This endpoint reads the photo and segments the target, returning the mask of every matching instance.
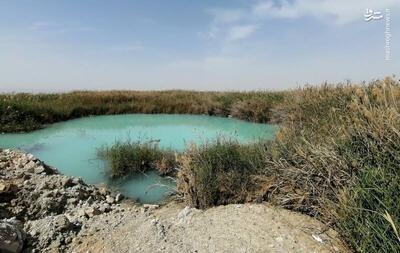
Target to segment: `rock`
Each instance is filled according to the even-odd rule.
[[[14,191],[18,188],[17,185],[13,184],[14,183],[9,183],[1,181],[0,182],[0,193],[5,193]]]
[[[7,215],[17,216],[24,220],[24,229],[17,230],[1,223],[0,234],[0,252],[16,252],[20,251],[21,238],[25,238],[22,230],[29,234],[25,242],[24,250],[28,252],[44,252],[50,249],[61,249],[75,237],[82,227],[87,226],[92,221],[91,217],[118,209],[119,213],[124,211],[117,202],[123,200],[123,194],[113,192],[104,187],[99,187],[85,184],[82,179],[60,175],[57,170],[37,159],[19,151],[13,150],[5,152],[0,150],[0,157],[4,157],[4,162],[0,162],[0,193]],[[3,243],[2,239],[6,240],[5,232],[10,243]],[[21,163],[25,165],[20,168]]]
[[[77,211],[77,215],[80,217],[84,217],[86,214],[85,210],[84,209],[80,209]]]
[[[99,215],[101,213],[97,208],[93,207],[88,207],[90,208],[85,209],[85,213],[88,217],[92,217],[96,215]]]
[[[115,198],[116,203],[117,202],[120,202],[124,197],[121,193],[118,193]]]
[[[192,211],[192,209],[188,206],[186,206],[183,210],[179,212],[178,217],[177,217],[179,221],[184,221],[189,215]]]
[[[40,174],[46,172],[46,168],[45,170],[44,166],[40,165],[42,166],[39,166],[35,168],[34,169],[34,173],[36,174]]]
[[[66,188],[74,185],[73,180],[71,178],[67,177],[63,177],[61,180],[61,184],[63,188]]]
[[[27,163],[24,168],[29,172],[32,173],[34,172],[34,168],[36,167],[36,163],[33,161],[31,161]]]
[[[92,196],[90,196],[86,201],[87,204],[89,205],[93,204],[94,201]]]
[[[21,252],[22,249],[24,244],[25,237],[25,233],[19,228],[20,224],[19,220],[13,219],[5,219],[1,221],[0,222],[0,252],[10,252],[14,253]]]
[[[72,182],[74,185],[83,184],[84,184],[82,179],[80,178],[74,177],[73,179],[72,177]]]
[[[159,205],[151,204],[143,204],[143,207],[147,210],[153,210],[159,208]]]
[[[7,190],[7,186],[5,182],[1,182],[0,180],[0,193],[8,191]]]
[[[106,198],[106,202],[110,204],[113,204],[115,200],[114,199],[114,198],[109,195],[107,195]]]
[[[106,203],[104,203],[104,204],[100,206],[99,211],[102,212],[108,212],[112,209],[111,208],[110,204]]]
[[[55,218],[54,223],[56,225],[56,229],[59,230],[66,230],[70,228],[71,226],[71,224],[67,217],[64,215],[60,215]]]

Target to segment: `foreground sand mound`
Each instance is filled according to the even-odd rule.
[[[106,214],[91,219],[91,226],[83,229],[78,235],[77,244],[70,247],[76,252],[200,252],[305,252],[309,253],[316,252],[346,252],[341,245],[336,233],[311,217],[262,204],[229,205],[213,208],[203,211],[186,207],[176,203],[172,203],[158,209],[134,208],[113,216]]]

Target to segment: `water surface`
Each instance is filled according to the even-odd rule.
[[[152,203],[160,201],[172,188],[174,183],[167,179],[162,178],[155,172],[137,175],[117,185],[109,180],[106,171],[107,167],[104,162],[98,159],[96,153],[99,148],[104,145],[110,145],[117,141],[129,139],[133,141],[140,139],[144,140],[153,139],[159,140],[160,147],[172,148],[178,151],[182,151],[188,143],[200,143],[215,138],[220,135],[237,138],[242,143],[253,141],[259,138],[272,139],[278,127],[272,125],[251,123],[235,119],[205,116],[187,115],[159,115],[130,114],[124,115],[101,116],[82,118],[54,124],[44,129],[22,134],[6,134],[0,135],[0,148],[18,148],[33,154],[40,159],[57,168],[61,173],[71,176],[82,177],[86,182],[94,184],[106,183],[116,187],[126,195],[135,198],[144,203]]]

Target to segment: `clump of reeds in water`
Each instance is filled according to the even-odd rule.
[[[158,142],[153,140],[147,141],[133,141],[129,140],[127,141],[118,141],[110,146],[104,146],[98,150],[98,155],[102,158],[107,161],[112,177],[117,178],[128,176],[137,173],[143,173],[150,170],[156,170],[162,175],[171,175],[175,173],[177,165],[175,152],[170,149],[163,149],[159,147]]]

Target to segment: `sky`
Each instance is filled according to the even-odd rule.
[[[76,90],[107,90],[118,89],[141,90],[187,89],[194,90],[279,90],[295,88],[307,84],[335,83],[349,80],[354,82],[369,81],[391,75],[400,76],[400,0],[203,0],[199,1],[171,0],[0,0],[0,92],[54,92]],[[366,10],[371,9],[374,19],[365,21],[372,16]]]

